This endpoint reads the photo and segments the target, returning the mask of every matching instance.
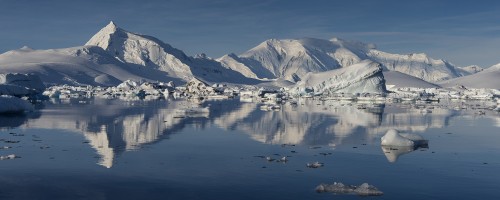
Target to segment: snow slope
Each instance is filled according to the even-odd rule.
[[[0,73],[33,73],[39,76],[43,82],[49,85],[59,84],[82,85],[103,85],[105,86],[116,85],[128,79],[139,81],[143,79],[153,81],[181,81],[180,79],[170,76],[165,72],[147,68],[139,68],[136,66],[125,64],[116,59],[100,48],[96,46],[83,46],[77,47],[60,49],[38,50],[27,50],[25,49],[13,50],[0,55]]]
[[[422,88],[439,88],[440,86],[409,75],[396,71],[387,71],[383,72],[385,80],[386,85],[388,89],[393,88],[415,87]]]
[[[483,88],[500,89],[500,63],[485,69],[480,72],[468,76],[460,77],[453,79],[441,82],[440,85],[444,87],[453,87],[457,85],[462,85],[469,88]]]
[[[463,67],[458,67],[465,71],[471,73],[469,74],[474,74],[480,72],[484,70],[483,68],[477,65],[471,65]]]
[[[380,64],[369,60],[365,60],[345,68],[316,73],[309,73],[304,76],[302,80],[297,83],[295,87],[291,91],[291,93],[296,93],[300,94],[306,92],[311,92],[315,94],[347,93],[385,93],[386,91],[384,78]]]
[[[240,72],[247,77],[270,78],[284,78],[291,81],[298,81],[302,77],[309,72],[319,72],[346,67],[367,59],[381,63],[384,70],[396,71],[420,78],[429,82],[435,82],[471,74],[465,70],[461,69],[446,61],[433,59],[424,54],[408,54],[404,55],[387,53],[375,49],[375,45],[352,41],[348,41],[336,38],[328,40],[309,38],[295,40],[291,39],[283,40],[272,39],[264,42],[237,57],[237,56],[230,54],[217,59],[226,67]]]

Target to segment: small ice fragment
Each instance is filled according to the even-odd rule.
[[[315,190],[319,193],[328,192],[338,194],[356,194],[362,196],[380,196],[384,194],[374,186],[367,183],[364,183],[359,186],[350,185],[346,185],[342,183],[338,182],[334,182],[333,184],[321,184],[317,186]]]
[[[334,184],[320,184],[320,185],[316,187],[316,192],[321,193],[326,192],[337,193],[341,194],[352,193],[356,187],[351,185],[344,185],[343,183],[339,182],[334,182]]]
[[[324,165],[324,164],[317,161],[313,163],[308,163],[305,165],[309,168],[316,168],[323,167]]]
[[[281,158],[280,161],[283,162],[287,162],[288,160],[287,156],[285,156]]]
[[[0,155],[0,160],[4,160],[11,159],[20,158],[14,154],[9,154],[11,155],[1,156]]]

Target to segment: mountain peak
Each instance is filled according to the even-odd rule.
[[[121,29],[117,27],[115,23],[112,21],[110,21],[110,22],[91,38],[85,45],[92,45],[99,46],[104,49],[107,49],[110,43],[111,37],[111,35],[115,34],[118,30],[122,30]]]
[[[109,24],[107,26],[117,27],[116,26],[116,24],[111,20]]]
[[[18,50],[25,51],[31,51],[35,50],[33,49],[28,46],[24,46],[22,47]]]
[[[102,29],[100,30],[108,33],[110,33],[116,32],[119,28],[113,21],[112,21],[110,21],[108,25],[107,25]]]

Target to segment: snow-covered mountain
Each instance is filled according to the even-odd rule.
[[[329,40],[306,38],[295,40],[280,40],[272,39],[264,42],[244,53],[239,56],[232,54],[226,55],[218,59],[227,68],[239,71],[244,75],[249,77],[268,78],[284,78],[291,81],[299,81],[303,76],[309,72],[319,72],[346,67],[367,59],[381,63],[384,70],[396,71],[410,75],[431,82],[435,82],[471,74],[465,70],[461,69],[446,61],[433,59],[424,54],[408,54],[404,55],[388,53],[375,49],[375,45],[352,41],[348,41],[336,38]]]
[[[484,70],[483,68],[477,65],[468,65],[470,66],[460,67],[460,68],[465,71],[469,72],[470,74],[474,74],[480,72]]]
[[[190,68],[187,64],[189,57],[179,50],[153,37],[132,33],[117,27],[115,23],[111,21],[108,25],[103,28],[90,39],[85,45],[92,46],[98,46],[100,47],[118,59],[126,63],[149,67],[164,71],[171,75],[185,79],[190,79],[193,75]]]
[[[306,77],[308,73],[324,72],[334,74],[348,72],[340,70],[336,72],[330,71],[356,66],[364,60],[369,60],[379,64],[386,73],[394,71],[415,77],[416,82],[423,83],[419,79],[433,83],[480,72],[482,68],[475,66],[471,66],[460,68],[446,61],[433,59],[424,54],[412,54],[402,55],[388,53],[375,49],[375,45],[335,38],[328,40],[309,38],[305,38],[297,40],[268,40],[240,55],[229,54],[217,59],[212,59],[203,54],[192,57],[187,55],[182,51],[154,37],[126,31],[111,22],[93,36],[84,46],[58,49],[36,50],[26,47],[0,54],[0,73],[35,73],[45,84],[100,85],[109,86],[118,84],[129,79],[138,82],[142,80],[167,82],[173,81],[180,85],[194,78],[209,82],[259,85],[291,85],[289,81],[298,82]],[[353,78],[363,77],[366,73],[371,73],[371,68],[365,68],[366,72],[357,69],[350,72]],[[396,73],[397,78],[402,76]]]
[[[452,87],[462,85],[468,88],[481,88],[500,89],[500,63],[485,69],[477,73],[468,76],[460,77],[453,79],[441,82],[440,85],[447,87]]]
[[[218,59],[225,67],[242,72],[242,74],[252,77],[265,78],[283,78],[293,81],[299,81],[303,76],[309,72],[321,72],[336,69],[354,64],[366,58],[366,53],[371,46],[360,43],[351,42],[347,42],[337,39],[333,39],[329,41],[325,40],[308,38],[297,40],[283,40],[271,39],[264,42],[246,52],[239,56],[232,54],[226,55]]]
[[[26,47],[0,54],[0,73],[36,73],[46,84],[95,85],[114,86],[126,80],[142,81],[173,81],[179,84],[186,82],[194,77],[210,82],[223,82],[247,84],[257,84],[258,80],[248,78],[235,71],[225,68],[218,62],[205,56],[189,57],[181,51],[153,37],[129,32],[116,26],[112,21],[89,40],[85,46],[59,49],[36,50]]]

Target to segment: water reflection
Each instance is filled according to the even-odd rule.
[[[422,114],[419,109],[397,105],[359,105],[347,103],[305,100],[296,106],[290,105],[284,105],[281,110],[268,112],[259,110],[257,104],[249,103],[243,103],[240,109],[231,111],[222,119],[214,121],[220,126],[235,128],[245,131],[254,139],[263,143],[278,144],[327,145],[339,145],[345,142],[362,140],[373,143],[379,143],[380,135],[391,129],[396,129],[407,132],[420,132],[430,128],[439,128],[448,125],[450,118],[458,116],[460,112],[441,108],[434,108],[431,114]]]
[[[35,119],[40,117],[42,115],[38,112],[31,112],[33,113],[18,114],[20,113],[12,114],[0,114],[0,129],[5,128],[13,128],[18,127],[26,123],[27,123],[28,119]]]
[[[408,132],[422,132],[429,128],[439,128],[447,125],[452,117],[464,114],[463,112],[439,107],[432,108],[432,113],[421,114],[420,110],[409,105],[395,104],[374,104],[360,105],[343,102],[310,100],[306,99],[299,101],[297,105],[283,105],[281,110],[275,111],[261,111],[258,103],[247,103],[236,100],[195,102],[170,100],[164,101],[126,102],[115,100],[101,100],[97,99],[90,101],[70,101],[62,103],[50,104],[40,111],[41,115],[30,117],[25,116],[0,118],[0,127],[11,127],[61,129],[82,133],[90,146],[98,153],[100,158],[98,164],[108,168],[112,167],[115,157],[123,152],[140,149],[143,145],[158,142],[183,129],[188,125],[195,125],[196,128],[203,129],[208,126],[216,126],[229,130],[237,130],[245,132],[253,139],[262,143],[275,144],[324,145],[338,146],[344,143],[359,144],[361,140],[365,143],[379,144],[381,135],[390,129],[396,129]],[[399,156],[415,150],[402,148],[394,149],[381,148],[390,162],[395,162]]]
[[[142,145],[156,142],[168,137],[168,134],[181,130],[189,123],[202,119],[206,119],[208,113],[180,113],[179,110],[192,108],[201,106],[189,102],[171,101],[131,102],[100,100],[96,99],[95,102],[83,102],[73,101],[62,104],[56,104],[48,105],[46,109],[41,110],[42,117],[35,119],[31,119],[21,118],[28,121],[23,124],[14,120],[8,121],[1,121],[6,123],[10,126],[18,126],[21,124],[21,128],[33,128],[60,129],[78,132],[82,133],[87,143],[98,153],[100,158],[98,164],[108,168],[112,167],[114,158],[119,154],[125,151],[135,150],[139,149]]]
[[[382,151],[386,157],[389,162],[394,163],[398,160],[399,157],[405,154],[407,154],[422,148],[429,148],[427,147],[421,147],[405,146],[397,147],[385,146],[381,146]]]

